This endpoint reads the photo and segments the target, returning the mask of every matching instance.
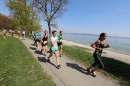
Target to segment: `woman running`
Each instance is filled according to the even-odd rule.
[[[60,35],[59,33],[57,37],[58,37],[58,42],[57,42],[59,49],[60,55],[58,56],[62,57],[62,39],[63,41],[62,34],[64,32],[60,31]]]
[[[41,38],[42,45],[41,54],[43,50],[44,52],[45,57],[46,55],[46,53],[48,48],[47,44],[48,46],[48,31],[46,30],[45,29],[44,33]]]
[[[61,68],[59,61],[59,55],[58,48],[57,44],[58,38],[56,35],[56,31],[55,30],[52,32],[53,36],[51,38],[51,43],[50,54],[48,58],[48,62],[50,62],[50,57],[54,54],[55,54],[57,65],[58,70],[60,68]]]
[[[103,50],[103,48],[109,48],[109,44],[108,44],[105,46],[104,47],[105,40],[107,36],[107,34],[105,33],[101,33],[99,38],[95,43],[91,44],[91,47],[95,49],[95,53],[94,51],[93,56],[95,61],[88,69],[87,67],[88,74],[92,73],[94,78],[95,76],[96,78],[96,74],[95,71],[99,71],[97,70],[105,68],[104,67],[104,65],[101,59],[101,55]]]

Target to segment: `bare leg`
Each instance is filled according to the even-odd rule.
[[[87,69],[92,70],[90,69],[94,68],[92,65]]]
[[[48,57],[49,60],[50,58],[53,54],[53,53],[52,51]]]
[[[45,47],[45,55],[47,52],[47,44]]]
[[[59,65],[59,52],[57,51],[55,51],[55,54],[57,65]]]
[[[62,45],[60,45],[60,54],[62,54]]]
[[[99,70],[100,69],[98,66],[96,67],[92,70],[94,72]]]

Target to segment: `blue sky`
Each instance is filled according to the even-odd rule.
[[[115,36],[130,37],[130,0],[69,0],[69,4],[67,6],[68,11],[59,19],[58,18],[57,22],[59,26],[59,29],[56,30],[60,31],[58,30],[63,30],[64,32],[83,33],[95,34],[99,34],[102,32],[106,32],[108,35]],[[9,15],[9,11],[8,10],[4,5],[4,0],[0,0],[0,13],[7,15]],[[48,29],[47,25],[41,18],[41,23],[43,30]]]

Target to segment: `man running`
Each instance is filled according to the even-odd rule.
[[[37,51],[39,51],[40,40],[41,38],[41,34],[38,29],[35,35],[35,39],[36,43]]]
[[[48,62],[50,62],[50,57],[54,54],[55,54],[57,65],[58,70],[60,68],[61,68],[59,61],[59,55],[58,48],[57,44],[58,38],[56,35],[56,31],[55,30],[52,32],[53,36],[51,38],[51,43],[50,54],[48,58]]]
[[[60,35],[59,33],[57,37],[58,37],[58,42],[57,42],[59,49],[60,55],[58,56],[62,57],[62,42],[63,38],[62,37],[63,31],[60,31]]]

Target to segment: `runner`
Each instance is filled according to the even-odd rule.
[[[35,33],[34,31],[34,45],[36,45],[36,39],[35,41],[36,35],[37,33],[38,35],[38,31],[37,29]]]
[[[24,29],[23,31],[22,29],[22,39],[26,38],[25,37],[25,33],[26,34]]]
[[[96,77],[96,75],[95,71],[99,71],[97,70],[105,68],[104,67],[104,65],[101,59],[101,55],[103,50],[103,48],[109,48],[109,44],[108,43],[105,47],[104,45],[107,34],[105,33],[101,33],[99,38],[95,43],[91,44],[91,47],[95,48],[95,53],[94,51],[93,56],[95,61],[90,67],[85,70],[89,71],[87,72],[88,74],[92,73],[93,77]],[[92,69],[92,70],[91,71],[91,69]]]
[[[62,57],[62,39],[63,41],[62,34],[64,32],[60,31],[60,35],[59,33],[57,37],[58,37],[58,42],[57,42],[59,49],[60,55],[58,56]]]
[[[48,32],[49,31],[45,30],[44,33],[41,38],[42,45],[41,54],[44,49],[44,54],[46,57],[46,53],[48,48],[47,44],[48,46]]]
[[[54,54],[55,54],[57,65],[58,70],[60,68],[61,68],[59,61],[59,55],[58,48],[57,44],[58,38],[56,35],[56,31],[55,30],[52,32],[53,36],[51,38],[51,43],[50,54],[48,58],[48,62],[50,62],[50,57]]]
[[[41,34],[38,29],[36,34],[35,32],[35,36],[36,46],[37,47],[36,51],[39,51],[39,47],[41,36]]]
[[[6,38],[6,34],[7,32],[5,28],[3,31],[3,37]]]
[[[16,30],[12,30],[12,37],[14,37],[15,31]]]
[[[21,31],[19,29],[17,33],[18,33],[18,38],[20,38],[20,35]]]

